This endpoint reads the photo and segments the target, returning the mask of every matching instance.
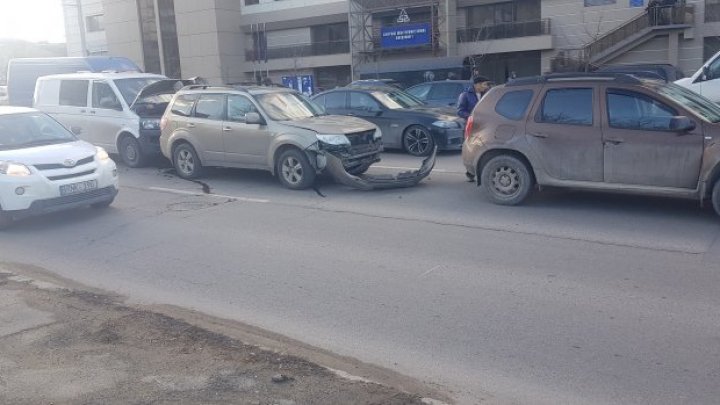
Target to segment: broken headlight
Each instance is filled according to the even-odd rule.
[[[332,134],[316,134],[317,138],[320,142],[331,145],[350,145],[350,140],[344,135],[336,134],[338,135]]]

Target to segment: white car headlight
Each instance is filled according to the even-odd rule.
[[[158,119],[142,119],[140,122],[141,129],[148,130],[156,130],[160,129],[160,120]]]
[[[350,145],[349,139],[344,135],[319,134],[317,134],[317,139],[322,142],[331,145]]]
[[[458,122],[454,121],[450,121],[440,120],[439,121],[435,121],[432,125],[440,128],[450,129],[454,129],[461,128],[461,126]]]
[[[379,127],[375,131],[373,138],[374,141],[377,141],[382,139],[382,132]]]
[[[105,161],[109,159],[111,159],[110,158],[107,152],[104,148],[100,147],[96,147],[97,152],[96,153],[96,159],[99,161]]]
[[[31,173],[30,169],[25,165],[18,163],[9,162],[5,161],[0,161],[0,173],[9,176],[19,176],[17,177],[29,176]]]

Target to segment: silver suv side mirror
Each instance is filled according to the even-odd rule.
[[[245,123],[248,124],[260,125],[264,125],[265,123],[263,119],[260,115],[259,113],[254,112],[250,112],[245,115]]]

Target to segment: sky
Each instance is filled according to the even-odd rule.
[[[0,0],[0,38],[4,39],[8,38],[25,40],[35,42],[51,42],[58,43],[65,42],[64,20],[62,8],[62,0]]]

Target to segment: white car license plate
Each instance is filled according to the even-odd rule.
[[[97,189],[97,180],[86,181],[65,185],[60,186],[60,192],[61,196],[73,195],[82,193]]]

